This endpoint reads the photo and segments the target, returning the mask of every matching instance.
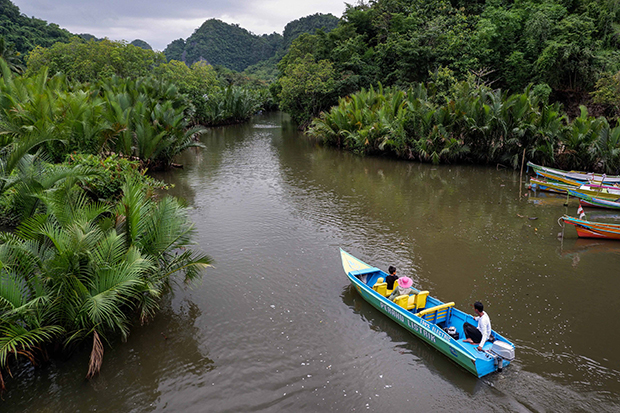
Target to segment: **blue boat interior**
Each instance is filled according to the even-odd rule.
[[[455,345],[461,348],[475,358],[484,357],[485,351],[490,350],[495,340],[509,341],[494,331],[491,335],[491,339],[484,344],[482,352],[477,350],[478,346],[462,342],[465,338],[463,324],[467,322],[475,326],[477,322],[472,316],[454,307],[454,302],[447,303],[429,295],[429,291],[421,291],[411,287],[416,292],[408,296],[395,297],[392,301],[388,299],[394,290],[388,290],[385,281],[387,274],[378,268],[373,267],[351,272],[350,275],[355,277],[375,293],[381,296],[408,311],[412,314],[440,327],[451,339],[456,341]]]

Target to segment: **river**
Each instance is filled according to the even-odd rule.
[[[67,360],[56,360],[40,368],[25,368],[14,372],[0,406],[1,412],[172,411],[194,412],[453,411],[620,411],[620,370],[618,302],[620,257],[620,242],[578,240],[573,226],[566,226],[563,239],[557,219],[566,212],[575,216],[578,202],[560,197],[520,191],[519,173],[505,168],[424,164],[376,157],[362,157],[321,146],[301,136],[285,114],[275,113],[255,117],[249,124],[212,129],[201,139],[207,148],[188,151],[178,161],[186,167],[157,176],[175,185],[169,192],[187,200],[196,229],[197,248],[211,255],[216,262],[197,286],[178,285],[163,301],[160,313],[147,326],[136,325],[127,341],[106,346],[102,373],[91,381],[84,380],[88,365],[88,349]],[[503,371],[478,380],[370,306],[351,288],[340,264],[339,247],[382,270],[395,264],[399,274],[413,277],[414,285],[466,311],[474,300],[483,301],[494,328],[515,343],[517,359]],[[608,220],[619,217],[600,211]]]

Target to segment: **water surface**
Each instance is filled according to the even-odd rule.
[[[439,166],[372,157],[361,157],[320,146],[301,136],[284,114],[257,116],[250,124],[212,129],[203,139],[206,149],[187,152],[179,161],[186,167],[158,176],[176,186],[169,192],[188,201],[196,227],[198,247],[217,261],[195,288],[179,287],[163,301],[161,313],[147,326],[136,326],[127,342],[107,346],[101,375],[86,382],[87,351],[65,361],[57,360],[42,369],[21,369],[7,384],[9,388],[0,405],[3,412],[40,411],[149,411],[222,412],[291,411],[618,411],[620,390],[620,322],[616,318],[619,286],[620,242],[577,240],[574,228],[567,226],[563,240],[557,220],[566,211],[574,215],[578,203],[556,196],[540,196],[520,190],[519,174],[503,167]],[[517,360],[502,372],[478,380],[370,306],[350,287],[340,264],[339,247],[382,269],[395,264],[399,274],[413,277],[416,286],[465,310],[475,299],[485,302],[493,327],[517,344]],[[607,219],[618,219],[613,214],[597,211]]]

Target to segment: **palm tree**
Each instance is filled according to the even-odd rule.
[[[0,241],[0,269],[12,277],[4,277],[15,282],[0,282],[0,369],[7,367],[2,357],[10,354],[33,355],[33,348],[60,336],[67,347],[88,340],[92,341],[92,346],[87,377],[91,377],[99,371],[103,363],[104,343],[111,334],[118,334],[124,339],[129,334],[130,316],[136,310],[143,322],[152,316],[158,305],[158,300],[169,287],[173,276],[182,272],[186,282],[195,280],[200,272],[211,264],[211,259],[190,249],[193,228],[184,209],[175,199],[169,198],[156,202],[138,182],[127,182],[124,187],[124,195],[116,208],[99,203],[92,203],[82,190],[67,181],[63,184],[41,192],[37,196],[44,205],[45,214],[39,214],[25,220],[13,234],[5,234]],[[10,317],[15,308],[25,306],[13,297],[18,286],[28,287],[26,298],[39,305],[36,320],[16,320]],[[6,300],[17,303],[10,307],[5,304]]]
[[[24,244],[14,235],[4,232],[0,237],[0,393],[4,391],[5,386],[1,371],[8,369],[11,355],[14,359],[25,356],[34,366],[40,357],[45,357],[43,345],[56,339],[65,331],[58,325],[50,324],[53,317],[50,308],[50,297],[41,279],[36,276],[37,262],[45,256],[44,251],[35,251],[32,245]]]

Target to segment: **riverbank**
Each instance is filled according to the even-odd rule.
[[[577,210],[576,202],[563,207],[566,197],[518,197],[521,184],[517,171],[472,165],[434,165],[369,156],[362,157],[309,142],[284,115],[276,113],[253,118],[251,123],[212,129],[200,139],[207,150],[184,153],[179,160],[186,168],[159,173],[156,178],[174,185],[169,192],[188,201],[190,220],[196,223],[196,242],[217,261],[198,286],[168,294],[152,323],[134,329],[126,342],[107,350],[101,374],[86,383],[83,378],[86,356],[23,373],[18,386],[11,386],[0,403],[3,413],[46,410],[110,410],[247,411],[408,410],[413,402],[425,410],[554,411],[560,403],[568,411],[617,411],[620,394],[620,358],[607,343],[620,339],[620,325],[609,317],[620,284],[614,269],[620,264],[620,253],[615,243],[584,242],[567,228],[563,242],[557,238],[559,215]],[[484,301],[494,329],[515,341],[517,358],[503,373],[478,380],[388,319],[360,298],[343,273],[338,247],[344,248],[384,269],[391,265],[439,298],[465,308],[476,299]],[[574,303],[585,300],[591,303],[587,315]],[[588,334],[583,334],[580,325],[588,325]]]

